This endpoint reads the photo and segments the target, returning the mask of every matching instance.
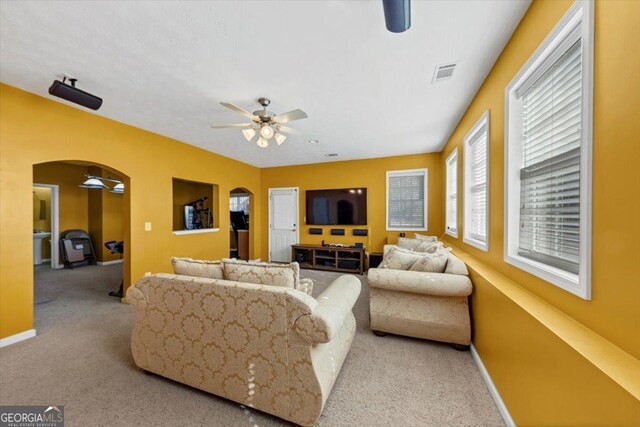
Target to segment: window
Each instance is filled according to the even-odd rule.
[[[506,89],[506,107],[505,236],[505,261],[514,265],[585,299],[590,299],[591,229],[591,192],[593,29],[593,2],[577,1]]]
[[[427,169],[417,169],[413,170],[387,171],[387,192],[386,196],[387,202],[386,216],[387,222],[387,230],[395,231],[412,230],[427,230]]]
[[[232,193],[230,196],[230,211],[238,212],[241,211],[245,213],[245,214],[249,214],[249,194],[239,193]]]
[[[446,160],[446,198],[445,200],[446,228],[445,232],[453,237],[458,238],[457,215],[457,171],[458,167],[457,156],[457,148],[455,148]]]
[[[464,218],[463,241],[482,250],[488,251],[488,178],[489,160],[488,156],[489,134],[489,113],[487,110],[466,136],[463,141],[464,151]]]

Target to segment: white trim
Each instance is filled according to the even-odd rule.
[[[592,155],[593,133],[593,71],[594,33],[594,1],[578,0],[571,7],[505,89],[505,110],[504,203],[504,261],[517,267],[586,300],[591,300],[591,282],[592,208]],[[518,125],[510,126],[510,115],[516,114],[518,100],[515,92],[535,71],[564,39],[579,25],[581,29],[582,49],[582,85],[583,91],[582,134],[580,164],[580,249],[579,275],[573,274],[552,266],[531,260],[517,255],[519,235],[519,174],[512,165],[519,165],[521,156],[519,144],[514,144],[510,148],[510,140],[515,140],[520,132]]]
[[[60,262],[59,239],[60,232],[59,229],[59,185],[42,183],[33,183],[33,187],[43,187],[51,189],[51,238],[50,236],[51,244],[51,256],[50,260],[52,269],[60,269],[65,266]]]
[[[386,172],[386,183],[385,216],[385,227],[386,231],[428,231],[428,168],[420,168],[418,169],[392,170]],[[389,228],[389,176],[416,175],[423,174],[424,184],[424,207],[423,211],[424,215],[423,221],[425,227],[413,227],[399,228],[397,227]]]
[[[503,420],[508,427],[515,427],[516,425],[498,391],[490,376],[479,355],[473,343],[470,343],[470,349],[471,355],[478,368],[483,379],[498,409]]]
[[[31,338],[36,336],[36,329],[30,329],[17,334],[16,334],[0,339],[0,348],[1,348],[23,341]]]
[[[451,198],[449,194],[449,178],[448,174],[450,161],[454,160],[451,158],[455,157],[456,165],[456,187],[460,187],[458,185],[459,180],[458,179],[458,146],[452,150],[445,162],[445,233],[455,238],[459,237],[458,230],[459,230],[458,223],[458,188],[456,188],[456,224],[455,229],[452,230],[447,227],[448,215],[450,200]]]
[[[42,258],[42,263],[49,263],[51,262],[51,258]]]
[[[217,232],[221,229],[219,228],[202,228],[204,229],[183,230],[177,230],[173,231],[174,236],[175,235],[186,235],[197,234],[212,233]]]
[[[299,234],[300,226],[300,195],[299,187],[277,187],[275,188],[269,188],[268,191],[268,261],[271,262],[271,236],[272,214],[272,192],[279,190],[294,190],[296,197],[295,205],[296,209],[296,213],[295,215],[296,221],[296,225],[295,229],[296,233],[296,245],[300,242]]]
[[[123,263],[124,260],[122,259],[116,259],[118,260],[114,260],[103,262],[98,261],[97,264],[97,265],[101,266],[105,266],[117,264]]]
[[[489,198],[490,185],[490,110],[486,110],[463,139],[463,242],[482,250],[488,253],[489,247],[489,231],[490,197]],[[471,219],[469,214],[471,209],[470,200],[470,194],[471,190],[467,187],[468,177],[467,175],[471,173],[469,152],[470,148],[469,144],[475,137],[482,128],[486,128],[486,164],[485,203],[486,209],[485,230],[486,242],[473,237],[467,230],[471,228],[467,225]]]

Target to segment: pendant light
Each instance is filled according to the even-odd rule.
[[[252,138],[256,135],[256,131],[254,129],[250,128],[248,129],[243,129],[242,131],[244,138],[248,141],[246,142],[250,142]]]
[[[275,133],[274,138],[276,141],[278,145],[280,145],[285,141],[287,137],[284,135],[280,133]]]
[[[79,185],[81,188],[96,189],[104,189],[108,188],[107,186],[98,179],[94,177],[88,177],[83,183]]]

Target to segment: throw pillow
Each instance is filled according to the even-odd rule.
[[[445,273],[449,274],[468,275],[468,270],[464,262],[452,254],[450,253],[448,257],[447,265],[446,266]]]
[[[221,262],[219,261],[196,260],[189,258],[172,257],[171,260],[175,274],[195,277],[199,277],[217,279],[223,279],[223,271]]]
[[[222,259],[224,278],[228,280],[249,283],[278,286],[296,289],[299,287],[299,265],[296,261],[288,264],[281,264],[257,262],[250,262],[233,259]]]
[[[421,240],[419,245],[413,250],[417,252],[428,253],[434,253],[439,250],[444,248],[444,246],[442,242],[433,242],[429,240]]]
[[[428,254],[422,257],[411,266],[410,271],[428,272],[437,273],[442,273],[445,271],[448,259],[449,253],[445,251],[439,251],[432,254]]]
[[[398,239],[397,246],[400,248],[411,250],[415,250],[417,246],[419,246],[422,241],[418,239],[406,238],[401,237],[399,238]]]
[[[387,255],[383,259],[382,263],[380,264],[380,268],[388,269],[403,270],[409,270],[413,264],[417,262],[421,258],[425,256],[424,254],[420,254],[412,251],[404,250],[397,248],[392,248]]]
[[[424,240],[433,242],[437,242],[438,240],[437,236],[428,236],[415,233],[414,236],[414,238],[420,240]]]

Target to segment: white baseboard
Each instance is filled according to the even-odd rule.
[[[492,380],[472,342],[470,346],[471,355],[479,370],[483,379],[487,386],[493,399],[497,406],[502,418],[508,427],[517,427]]]
[[[51,262],[51,258],[43,258],[42,261],[42,263],[49,263]]]
[[[8,337],[0,339],[0,348],[8,346],[28,339],[36,336],[36,329],[31,329]]]
[[[97,265],[104,266],[116,264],[122,263],[124,261],[121,259],[117,259],[119,260],[115,260],[103,262],[97,262]]]

